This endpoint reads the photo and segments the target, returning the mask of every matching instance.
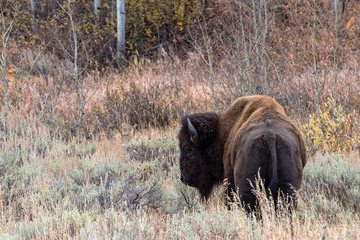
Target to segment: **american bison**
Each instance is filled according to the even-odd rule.
[[[208,199],[214,186],[227,180],[229,186],[227,192],[231,200],[231,192],[237,192],[242,203],[248,211],[254,210],[256,205],[256,198],[252,192],[252,185],[259,173],[267,191],[276,199],[280,191],[291,199],[295,199],[295,191],[299,189],[302,181],[303,169],[306,163],[306,150],[303,138],[297,128],[285,114],[284,110],[273,98],[258,95],[238,98],[222,115],[209,112],[195,114],[183,117],[182,124],[178,137],[181,154],[180,158],[181,180],[184,184],[197,188],[203,198]]]

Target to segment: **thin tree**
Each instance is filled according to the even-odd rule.
[[[32,20],[32,28],[34,32],[35,30],[36,23],[37,21],[38,9],[39,5],[38,0],[32,0],[30,1],[30,5]]]
[[[123,58],[122,57],[125,53],[125,40],[126,42],[125,35],[125,0],[117,0],[117,58],[119,59]]]
[[[8,64],[7,46],[8,46],[10,34],[13,28],[14,24],[15,18],[10,19],[10,20],[5,17],[4,9],[0,8],[1,32],[0,31],[1,37],[0,45],[1,53],[0,59],[1,77],[1,85],[3,93],[3,114],[4,120],[6,120],[6,119],[8,111],[9,79],[7,78]],[[3,122],[5,123],[6,121]]]
[[[102,13],[102,0],[94,0],[94,12],[95,18],[97,23],[99,23],[100,18]]]
[[[112,0],[109,2],[110,4],[109,8],[110,6],[111,16],[111,21],[113,24],[114,20],[114,12],[115,0]]]
[[[334,102],[334,106],[336,106],[337,96],[336,91],[337,93],[337,84],[338,78],[337,65],[337,54],[339,37],[338,30],[338,23],[339,19],[337,19],[341,16],[340,13],[342,13],[344,10],[346,1],[344,1],[334,0],[334,24],[335,40],[335,44],[333,54],[333,62],[334,82],[334,87],[333,94]]]
[[[83,51],[86,56],[86,44],[82,38],[78,36],[79,34],[78,28],[74,19],[72,9],[72,4],[76,1],[68,0],[64,6],[59,3],[59,5],[64,12],[68,16],[70,25],[70,41],[72,44],[72,48],[69,52],[66,47],[63,45],[59,39],[58,40],[63,49],[65,56],[72,60],[73,64],[73,70],[71,73],[74,82],[78,105],[78,116],[75,122],[74,127],[74,132],[75,136],[79,136],[80,132],[80,127],[83,121],[85,113],[85,107],[88,102],[96,92],[101,84],[101,81],[96,82],[97,86],[93,87],[93,91],[86,93],[84,87],[85,83],[82,77],[83,73],[88,69],[89,58],[87,64],[80,66],[79,59],[80,58],[79,53],[80,50],[84,50]]]
[[[315,100],[317,113],[320,114],[320,97],[321,93],[319,81],[317,77],[317,70],[316,51],[316,20],[317,22],[316,15],[316,1],[314,0],[313,3],[313,20],[312,39],[312,46],[313,66],[313,77],[315,88],[316,95],[316,99]]]
[[[73,43],[73,52],[67,54],[69,55],[71,54],[70,58],[72,58],[74,68],[72,74],[73,80],[74,80],[77,97],[78,105],[78,116],[74,126],[75,134],[77,137],[79,134],[79,128],[83,120],[84,112],[87,101],[85,96],[83,83],[80,78],[79,63],[79,55],[78,57],[79,50],[77,30],[73,17],[71,5],[72,0],[68,0],[68,1],[65,7],[64,7],[60,4],[59,4],[63,11],[65,12],[69,19],[70,23],[71,40]]]

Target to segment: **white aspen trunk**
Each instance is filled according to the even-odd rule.
[[[117,56],[120,60],[125,53],[125,0],[117,0]]]
[[[96,22],[99,22],[101,14],[102,8],[102,0],[94,0],[94,13],[96,18]]]
[[[32,20],[32,29],[35,30],[36,18],[37,18],[36,14],[37,16],[37,1],[39,0],[31,0],[30,5]]]
[[[38,0],[31,0],[30,5],[32,17],[32,20],[35,21],[36,15],[35,17],[36,13],[35,15],[36,11],[36,1]]]

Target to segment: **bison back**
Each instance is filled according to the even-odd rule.
[[[267,119],[268,120],[251,125],[239,132],[237,143],[232,147],[233,164],[234,184],[239,193],[245,201],[252,205],[255,198],[252,193],[252,187],[249,180],[254,183],[259,172],[261,178],[264,182],[265,188],[270,190],[274,198],[277,198],[277,193],[279,189],[285,194],[292,196],[294,195],[294,191],[300,188],[303,167],[302,164],[300,151],[301,151],[299,132],[289,123],[281,123]]]

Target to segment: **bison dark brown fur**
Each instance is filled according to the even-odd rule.
[[[272,98],[265,96],[250,96],[239,98],[223,114],[209,113],[202,113],[185,116],[182,120],[182,125],[178,137],[181,154],[180,159],[181,179],[183,183],[198,189],[202,197],[208,199],[214,186],[227,180],[229,184],[228,194],[234,191],[238,193],[241,201],[249,210],[253,210],[257,199],[252,193],[251,180],[253,184],[258,172],[266,187],[276,200],[279,191],[295,199],[295,191],[299,189],[302,181],[303,169],[306,163],[306,151],[304,141],[299,131],[286,115],[283,108]]]

